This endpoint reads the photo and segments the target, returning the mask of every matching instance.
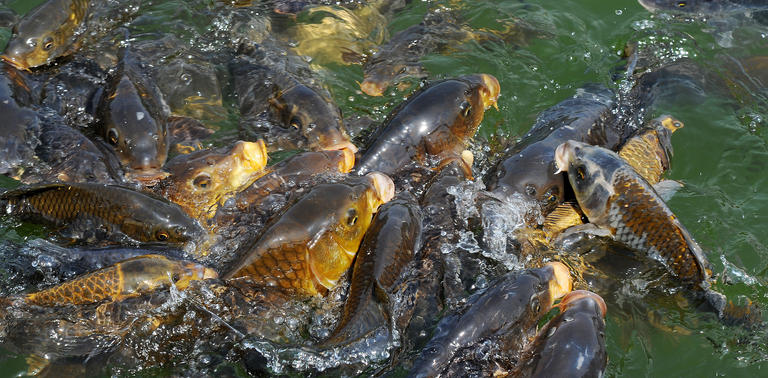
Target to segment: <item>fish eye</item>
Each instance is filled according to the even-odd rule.
[[[673,123],[674,127],[679,128],[683,127],[682,126],[681,122],[677,121],[676,121]]]
[[[293,117],[290,121],[289,123],[290,127],[297,131],[301,129],[302,124],[301,120],[297,117]]]
[[[547,191],[545,200],[547,204],[551,203],[554,203],[558,201],[558,191],[556,187]]]
[[[119,136],[118,132],[116,128],[110,128],[107,133],[107,139],[110,144],[114,146],[118,145]]]
[[[193,181],[193,185],[198,188],[201,189],[208,189],[210,188],[211,180],[210,176],[206,174],[201,174],[196,177]]]
[[[43,49],[47,51],[51,50],[54,46],[52,37],[47,37],[43,42]]]
[[[687,4],[687,2],[685,1],[678,1],[676,5],[680,8],[684,8]]]
[[[580,181],[585,179],[585,171],[583,166],[579,166],[575,168],[577,179],[580,180]]]
[[[168,240],[169,236],[168,232],[167,232],[163,230],[160,230],[156,232],[155,236],[158,241],[164,241]]]
[[[471,105],[468,101],[464,101],[459,107],[460,112],[464,118],[468,117],[471,113],[471,109],[472,109]]]
[[[180,279],[181,278],[179,273],[174,273],[172,276],[172,281],[174,282],[178,282]]]
[[[347,211],[346,220],[347,225],[350,226],[354,226],[356,223],[358,219],[357,212],[356,210],[352,208]]]
[[[540,312],[541,308],[540,303],[538,297],[537,298],[535,294],[531,297],[530,301],[530,305],[531,309],[534,313],[536,313]]]
[[[403,74],[407,72],[407,67],[403,66],[399,71],[398,74]]]

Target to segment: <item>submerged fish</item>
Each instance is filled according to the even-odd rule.
[[[605,339],[605,326],[606,305],[601,297],[589,291],[577,290],[566,295],[558,305],[560,313],[549,321],[538,333],[535,339],[526,351],[512,375],[514,377],[552,377],[552,376],[577,378],[582,377],[603,377],[607,362],[607,355]]]
[[[140,242],[185,243],[200,235],[201,227],[184,213],[179,206],[129,189],[117,186],[83,183],[71,184],[48,184],[26,187],[5,192],[0,197],[0,204],[4,206],[6,214],[18,216],[27,219],[40,219],[66,228],[71,234],[67,236],[79,239],[86,239],[93,234],[105,233],[107,237],[127,237]]]
[[[204,150],[185,155],[181,155],[169,161],[165,168],[171,175],[158,183],[157,190],[164,197],[181,206],[184,211],[194,219],[209,218],[215,214],[217,205],[249,185],[262,174],[267,161],[267,154],[264,142],[260,140],[256,142],[247,142],[239,141],[229,151],[223,152],[216,150]]]
[[[52,306],[79,305],[100,302],[105,300],[116,301],[150,292],[161,287],[173,285],[180,290],[186,289],[192,281],[218,277],[217,273],[213,270],[192,262],[172,260],[162,255],[145,255],[126,260],[116,264],[76,278],[51,288],[25,295],[24,299],[26,303],[42,306]]]
[[[364,235],[378,207],[392,198],[394,194],[394,185],[389,177],[376,171],[364,177],[349,179],[343,183],[318,185],[287,210],[267,228],[259,239],[251,245],[244,246],[241,258],[222,276],[226,279],[246,277],[256,284],[272,286],[306,295],[314,295],[332,288],[351,265]]]
[[[39,139],[41,130],[40,121],[34,111],[18,104],[14,97],[14,78],[3,73],[0,77],[0,112],[3,116],[3,121],[0,127],[0,174],[18,177],[29,166],[34,166],[35,149],[40,143]]]
[[[746,13],[750,11],[763,10],[768,10],[768,2],[761,0],[637,0],[642,6],[652,12],[659,11],[674,11],[689,14],[694,14],[702,16],[710,16],[715,14],[730,13]]]
[[[25,70],[47,64],[59,57],[72,53],[79,35],[83,34],[90,4],[90,0],[48,0],[28,13],[14,28],[13,36],[1,58],[18,69]]]
[[[703,291],[711,305],[721,314],[725,304],[722,295],[711,291],[711,272],[707,258],[701,248],[648,182],[615,153],[607,149],[574,141],[569,141],[558,146],[555,155],[559,171],[568,173],[568,178],[581,208],[591,223],[607,229],[615,240],[662,262],[672,274],[683,282]]]
[[[373,142],[366,150],[358,163],[356,171],[359,175],[376,170],[391,175],[415,160],[423,164],[431,157],[439,158],[442,164],[449,160],[460,160],[461,154],[469,140],[474,136],[487,108],[495,105],[500,89],[498,81],[490,74],[476,74],[437,82],[412,96],[392,112],[385,124],[373,137]]]
[[[126,176],[142,181],[152,183],[168,175],[160,169],[166,161],[169,148],[168,142],[167,121],[170,112],[158,88],[151,79],[134,53],[125,49],[116,73],[111,79],[100,105],[100,111],[102,119],[99,133],[113,149],[128,172]]]
[[[432,377],[440,375],[447,365],[460,349],[472,346],[486,338],[497,338],[505,344],[504,349],[514,353],[520,349],[528,333],[535,329],[538,319],[550,310],[554,301],[569,292],[572,287],[572,280],[568,268],[560,262],[550,262],[541,268],[509,273],[503,276],[489,287],[486,291],[468,301],[466,313],[445,317],[438,325],[434,335],[415,362],[409,377]]]

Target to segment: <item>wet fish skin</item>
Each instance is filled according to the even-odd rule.
[[[173,285],[180,290],[186,289],[192,281],[218,277],[214,270],[192,262],[172,260],[162,255],[144,255],[126,260],[63,283],[54,287],[25,295],[24,299],[26,303],[42,306],[80,305],[94,303],[108,300],[117,301],[149,292],[161,287]]]
[[[445,317],[438,326],[433,337],[423,350],[408,375],[410,377],[433,377],[439,375],[459,350],[472,345],[485,338],[499,336],[510,342],[505,348],[521,348],[520,342],[525,339],[526,333],[534,330],[538,319],[549,311],[554,301],[571,290],[572,282],[568,268],[563,263],[553,262],[540,268],[508,273],[492,284],[485,292],[469,300],[464,314]],[[510,349],[510,353],[517,352]]]
[[[171,175],[160,181],[156,189],[162,196],[179,205],[191,217],[195,219],[206,219],[211,217],[215,214],[218,204],[249,185],[256,179],[262,175],[267,162],[267,154],[264,142],[260,140],[256,142],[250,142],[238,141],[229,151],[213,150],[203,150],[184,155],[179,155],[167,163],[165,168]]]
[[[48,0],[24,16],[14,28],[13,36],[1,58],[18,69],[25,70],[47,64],[59,57],[71,53],[78,36],[83,32],[90,5],[88,0]]]
[[[222,275],[224,279],[246,277],[255,284],[270,286],[304,295],[314,295],[322,293],[335,286],[339,278],[349,268],[375,212],[381,204],[389,201],[394,196],[394,185],[389,177],[375,172],[364,177],[350,178],[343,183],[318,185],[283,213],[269,226],[255,243],[243,246],[239,260]]]
[[[768,3],[762,0],[638,0],[641,6],[652,12],[661,11],[672,11],[689,14],[695,14],[703,16],[721,13],[735,13],[740,12],[745,13],[751,10],[768,10]]]
[[[645,180],[614,152],[603,148],[574,141],[569,141],[560,145],[555,152],[558,169],[568,172],[568,178],[573,188],[580,206],[591,223],[608,229],[616,240],[662,261],[670,272],[684,282],[692,284],[706,291],[710,288],[710,272],[708,262],[703,252],[674,214]]]
[[[579,290],[567,294],[557,306],[561,309],[560,313],[550,320],[538,333],[534,340],[524,353],[520,363],[511,376],[516,377],[549,377],[553,376],[574,378],[583,377],[602,377],[607,363],[607,355],[605,339],[605,323],[606,305],[601,297],[591,292]]]
[[[100,135],[113,149],[126,169],[128,177],[146,181],[155,181],[168,175],[160,170],[166,161],[169,149],[167,123],[169,111],[158,88],[145,71],[138,56],[130,50],[126,49],[115,73],[109,82],[108,90],[104,92],[99,111],[102,119],[99,130]]]
[[[76,228],[72,231],[89,231],[95,228],[104,230],[111,236],[123,235],[139,242],[151,243],[155,242],[175,244],[181,244],[199,237],[202,232],[201,227],[184,213],[177,205],[119,186],[84,183],[46,184],[30,186],[5,192],[0,197],[0,202],[5,208],[6,214],[18,216],[27,219],[40,219],[61,226]],[[77,229],[84,226],[84,230]]]
[[[476,74],[437,82],[411,96],[408,100],[392,111],[384,125],[372,138],[372,142],[358,162],[355,170],[359,175],[372,171],[379,171],[390,175],[414,161],[424,163],[428,157],[433,156],[445,161],[450,158],[458,160],[470,138],[474,136],[487,108],[495,105],[500,89],[498,81],[490,74]]]
[[[422,220],[421,210],[415,198],[408,191],[403,191],[391,201],[381,207],[364,237],[353,268],[349,291],[341,319],[325,344],[342,344],[360,339],[373,330],[389,323],[391,299],[395,289],[395,285],[406,267],[410,264],[421,246]]]
[[[241,134],[244,139],[263,138],[266,142],[270,151],[296,149],[327,150],[349,148],[355,153],[358,149],[353,145],[343,125],[340,111],[325,90],[304,82],[290,73],[273,66],[265,66],[258,57],[261,50],[257,49],[239,56],[230,65],[233,81],[239,104],[241,116],[240,124]]]
[[[14,83],[11,77],[4,75],[0,75],[0,112],[3,116],[3,121],[0,127],[0,174],[8,175],[19,178],[27,166],[34,166],[35,149],[40,145],[40,134],[41,130],[40,121],[36,113],[32,110],[17,103],[14,97]]]
[[[651,128],[629,139],[621,148],[618,153],[620,157],[626,161],[644,178],[651,184],[655,184],[661,181],[662,176],[669,168],[673,150],[671,142],[671,134],[677,130],[683,127],[683,123],[676,119],[667,115],[658,117],[651,122]]]

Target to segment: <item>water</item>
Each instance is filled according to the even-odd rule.
[[[626,42],[633,39],[641,46],[655,45],[658,59],[691,58],[718,75],[728,75],[730,62],[752,56],[768,55],[768,28],[744,20],[708,22],[648,13],[633,0],[486,1],[476,0],[460,2],[442,1],[415,1],[387,24],[390,35],[420,21],[425,12],[439,3],[459,9],[466,22],[474,28],[501,29],[520,20],[537,32],[517,45],[494,42],[467,41],[421,59],[432,79],[482,72],[497,76],[501,85],[500,111],[489,110],[472,148],[481,170],[502,141],[522,136],[530,128],[539,112],[574,94],[585,83],[595,82],[618,88],[612,77]],[[675,153],[667,178],[682,181],[685,185],[668,204],[707,253],[719,282],[714,287],[736,301],[750,299],[763,308],[768,308],[768,189],[768,144],[766,92],[737,80],[720,96],[686,94],[660,102],[651,115],[669,113],[684,122],[686,127],[672,136]],[[766,332],[748,333],[720,325],[709,316],[692,310],[671,294],[646,293],[653,285],[646,274],[638,274],[622,284],[614,302],[608,301],[607,332],[608,376],[760,376],[767,366]],[[324,62],[322,75],[346,118],[365,116],[379,121],[410,92],[389,88],[381,98],[363,96],[356,83],[362,80],[361,66]],[[163,23],[175,15],[187,17],[197,9],[219,9],[223,4],[213,1],[182,2],[146,1],[153,13],[145,15],[136,31],[167,30],[177,24]],[[33,227],[18,228],[18,222],[0,222],[0,238],[19,242],[30,236],[45,236],[45,230]],[[222,129],[216,143],[225,145],[235,133],[236,120],[231,102],[225,95],[224,104],[230,115],[209,120]],[[15,376],[27,368],[23,357],[6,354],[0,365],[0,376]],[[205,31],[205,22],[185,20],[178,37],[189,40]],[[7,0],[5,5],[20,13],[28,11],[37,1]],[[271,25],[251,25],[254,36],[261,36]],[[467,249],[474,249],[478,240],[463,234]],[[279,19],[271,24],[273,31],[288,21]],[[3,179],[0,184],[7,189],[16,183]],[[373,30],[370,38],[379,40],[381,30]],[[11,31],[2,28],[0,38],[7,39]]]

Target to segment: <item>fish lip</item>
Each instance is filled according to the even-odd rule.
[[[358,152],[358,148],[352,143],[349,141],[343,141],[323,148],[323,150],[341,150],[346,149],[350,150],[353,154]]]
[[[255,172],[263,170],[267,163],[268,159],[268,155],[265,143],[263,139],[260,139],[255,142],[242,141],[238,141],[233,148],[231,154],[238,157]]]
[[[362,92],[368,95],[373,97],[377,97],[382,96],[384,92],[388,86],[383,83],[374,81],[369,79],[364,79],[362,83],[358,83]]]
[[[552,300],[562,297],[570,292],[571,292],[573,283],[569,268],[561,262],[557,261],[546,263],[546,266],[550,266],[553,271],[554,280],[550,284],[550,291]]]
[[[555,165],[557,169],[554,174],[558,174],[562,172],[567,172],[571,153],[569,148],[570,146],[569,142],[566,142],[559,145],[555,150]]]
[[[162,170],[151,168],[152,169],[138,170],[131,170],[125,173],[127,179],[136,181],[140,183],[145,186],[152,186],[156,184],[161,180],[168,177],[171,174]]]
[[[343,173],[347,173],[351,171],[355,164],[355,152],[348,148],[343,148],[339,150],[343,153],[343,160],[339,164],[339,172]]]
[[[374,189],[376,195],[382,203],[389,202],[394,196],[395,188],[394,183],[390,177],[383,173],[379,172],[369,172],[366,176],[370,178],[372,182]]]
[[[497,110],[499,110],[498,108],[497,101],[500,94],[500,85],[497,79],[493,75],[487,74],[479,74],[483,88],[481,94],[484,108],[487,109],[492,106]]]
[[[606,316],[607,311],[607,307],[605,303],[604,299],[597,294],[590,291],[584,290],[575,290],[565,295],[558,306],[562,313],[569,305],[571,303],[581,299],[590,298],[595,301],[598,305],[602,314],[603,318]]]
[[[17,59],[17,58],[9,56],[5,54],[1,54],[3,55],[0,55],[0,59],[1,59],[15,68],[19,70],[22,70],[30,72],[30,67],[26,64]]]
[[[204,266],[202,267],[201,268],[201,272],[200,276],[201,276],[203,280],[210,279],[215,279],[219,278],[219,274],[214,270],[210,268]]]

